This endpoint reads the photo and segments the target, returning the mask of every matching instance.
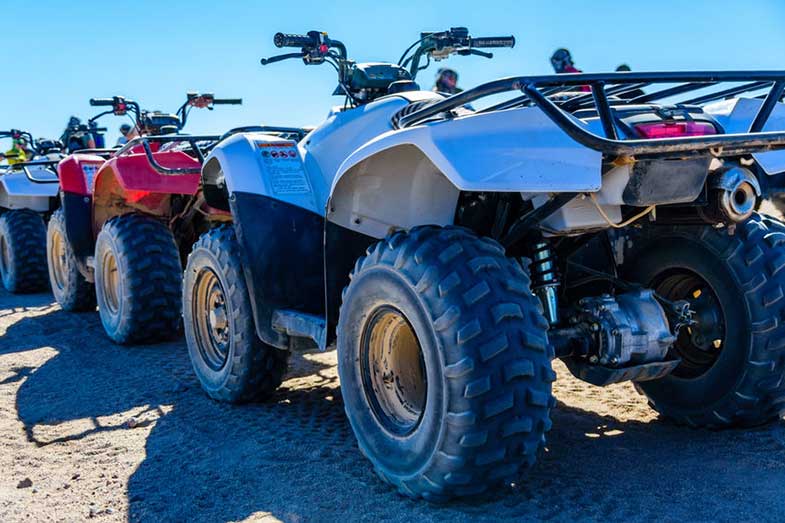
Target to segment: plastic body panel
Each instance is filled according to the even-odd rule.
[[[110,171],[116,177],[121,187],[127,191],[145,191],[153,193],[174,194],[195,194],[199,185],[200,174],[164,175],[156,171],[150,164],[141,146],[137,146],[127,153],[120,156],[115,156],[109,159],[101,168],[96,176],[96,182]],[[200,164],[196,159],[181,151],[156,151],[158,144],[154,143],[150,145],[155,153],[155,158],[162,166],[172,168],[199,168]]]
[[[584,147],[570,138],[539,109],[532,107],[471,115],[386,133],[376,138],[348,157],[339,169],[333,183],[333,191],[347,172],[366,158],[397,145],[410,144],[418,147],[460,191],[537,192],[594,192],[600,189],[602,154]]]
[[[243,192],[235,192],[230,204],[234,220],[234,226],[241,248],[241,256],[252,305],[258,337],[267,343],[280,348],[287,348],[285,336],[272,329],[272,315],[274,310],[292,308],[302,312],[318,315],[325,314],[324,293],[324,261],[322,247],[324,232],[324,219],[321,215],[267,196]]]
[[[52,209],[52,204],[58,193],[57,177],[49,170],[40,166],[29,166],[28,170],[30,175],[38,180],[47,180],[47,183],[38,183],[30,180],[23,170],[11,169],[0,172],[0,208],[11,209],[28,209],[40,212],[46,212]]]
[[[60,181],[60,187],[64,191],[79,195],[91,195],[93,191],[93,187],[95,176],[99,169],[106,161],[104,158],[94,155],[74,153],[62,160],[58,165],[58,170]]]
[[[723,128],[726,134],[749,132],[749,128],[763,103],[762,99],[746,98],[735,98],[728,100],[709,104],[704,107],[704,111],[714,117]],[[773,175],[785,172],[785,150],[751,154],[766,174]],[[775,107],[770,117],[764,126],[762,131],[785,131],[785,103],[779,102]]]

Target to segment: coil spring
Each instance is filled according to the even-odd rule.
[[[532,283],[532,288],[536,289],[545,286],[559,285],[559,278],[556,267],[556,257],[548,242],[542,241],[534,245],[532,253],[532,262],[530,268]]]

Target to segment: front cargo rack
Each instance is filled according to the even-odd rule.
[[[486,83],[401,116],[396,124],[402,129],[436,119],[450,118],[452,111],[483,98],[508,92],[521,91],[522,95],[482,110],[488,112],[523,107],[538,107],[569,136],[582,145],[610,156],[682,157],[696,155],[722,157],[785,149],[785,131],[761,131],[785,92],[785,71],[708,72],[646,72],[580,73],[556,75],[509,77]],[[619,107],[645,104],[671,99],[676,107],[693,106],[757,91],[767,91],[754,97],[764,100],[747,133],[652,139],[620,139],[615,111]],[[599,136],[586,129],[574,115],[581,110],[581,117],[598,116],[605,136]],[[691,98],[683,97],[689,93],[730,83],[743,84]],[[662,84],[676,84],[645,94],[641,89]]]

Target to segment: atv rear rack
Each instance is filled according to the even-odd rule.
[[[118,150],[113,151],[115,156],[122,156],[138,145],[143,147],[146,157],[151,167],[161,174],[171,176],[197,174],[201,173],[201,168],[171,168],[160,165],[155,158],[150,143],[187,143],[201,166],[204,162],[205,155],[220,142],[235,134],[243,132],[260,132],[279,135],[283,138],[299,141],[310,131],[308,129],[300,128],[261,126],[247,126],[233,129],[222,135],[173,135],[137,137],[131,140]],[[199,146],[198,142],[206,142]]]
[[[119,151],[121,147],[116,147],[112,148],[92,148],[75,150],[73,154],[87,154],[99,156],[104,158],[108,158]]]
[[[200,164],[204,163],[204,153],[208,146],[205,145],[199,146],[198,142],[209,142],[209,145],[218,140],[220,136],[214,135],[166,135],[162,136],[152,136],[138,137],[131,140],[115,153],[116,158],[128,153],[135,147],[139,145],[143,147],[146,157],[151,167],[159,173],[163,175],[178,175],[199,174],[202,170],[199,168],[171,168],[160,165],[155,158],[150,143],[187,143],[195,155]]]
[[[45,167],[51,170],[56,177],[57,174],[56,167],[60,160],[35,160],[28,162],[22,162],[6,166],[7,170],[4,172],[10,172],[16,170],[21,170],[32,183],[46,184],[53,183],[59,183],[59,179],[57,177],[53,179],[45,179],[37,178],[30,172],[29,167],[39,167],[37,166]]]
[[[761,132],[777,104],[785,92],[785,71],[757,71],[752,72],[657,72],[585,73],[526,77],[512,77],[489,82],[424,107],[400,118],[398,126],[402,128],[411,127],[429,120],[450,117],[451,111],[485,97],[512,91],[522,91],[523,95],[480,111],[488,112],[521,107],[537,106],[569,136],[582,145],[610,156],[684,157],[693,155],[722,157],[774,150],[785,149],[785,131]],[[676,103],[676,107],[698,104],[767,89],[762,105],[746,133],[654,139],[624,139],[619,136],[615,108],[658,101],[729,82],[746,82],[742,85]],[[600,119],[605,136],[599,136],[589,131],[573,114],[577,109],[592,109]],[[616,97],[656,84],[677,84],[654,92],[625,99]],[[591,93],[577,91],[587,85]]]

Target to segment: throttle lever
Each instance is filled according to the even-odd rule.
[[[298,52],[296,53],[289,53],[275,56],[268,58],[262,58],[260,61],[262,65],[266,65],[292,58],[302,58],[306,56],[306,53],[302,52]]]

